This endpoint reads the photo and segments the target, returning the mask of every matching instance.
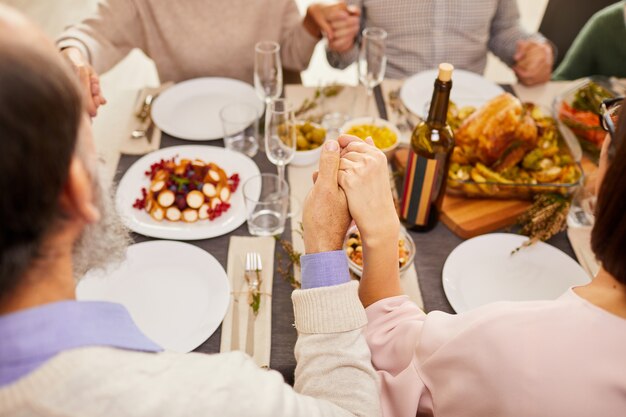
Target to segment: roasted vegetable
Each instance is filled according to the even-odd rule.
[[[309,122],[305,122],[304,124],[298,124],[296,127],[296,139],[297,151],[304,151],[318,148],[324,141],[326,136],[326,130]]]

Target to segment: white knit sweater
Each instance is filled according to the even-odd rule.
[[[295,291],[292,297],[299,336],[295,352],[297,361],[295,390],[285,383],[278,372],[259,369],[249,357],[241,353],[208,355],[195,353],[187,354],[165,353],[153,354],[98,347],[86,348],[67,351],[51,359],[31,374],[0,390],[0,416],[94,416],[120,417],[127,416],[220,416],[290,417],[305,416],[380,416],[376,376],[371,366],[369,350],[361,333],[366,321],[365,313],[358,299],[356,282],[333,287]]]

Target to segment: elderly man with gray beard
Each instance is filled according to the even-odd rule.
[[[129,237],[111,208],[111,198],[98,183],[97,160],[78,82],[52,43],[19,14],[0,5],[0,235],[0,416],[204,416],[378,416],[380,409],[375,375],[370,362],[370,354],[361,332],[367,318],[357,296],[357,284],[337,281],[335,286],[295,291],[293,296],[296,324],[299,334],[295,353],[298,360],[295,389],[287,385],[278,372],[259,369],[249,357],[239,352],[213,355],[165,353],[136,327],[124,307],[112,303],[75,301],[75,277],[80,277],[87,269],[103,266],[122,257]],[[308,253],[325,253],[336,250],[350,222],[346,198],[336,185],[340,154],[337,142],[331,141],[322,153],[319,175],[303,215],[305,224],[317,230],[305,238]]]

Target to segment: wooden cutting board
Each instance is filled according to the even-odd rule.
[[[440,220],[452,231],[460,237],[465,239],[492,232],[505,227],[513,225],[521,214],[531,206],[531,201],[515,200],[477,199],[446,195],[443,201]],[[408,158],[408,147],[397,150],[395,157],[395,163],[404,167]]]
[[[450,230],[460,237],[465,239],[492,232],[514,224],[519,216],[531,206],[531,201],[513,200],[473,199],[446,195],[444,198],[440,219]]]

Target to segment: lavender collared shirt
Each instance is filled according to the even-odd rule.
[[[347,258],[343,250],[332,251],[306,255],[301,256],[300,260],[302,272],[302,289],[307,289],[320,287],[337,285],[349,282],[350,280]]]
[[[138,329],[126,309],[122,305],[108,302],[86,301],[60,301],[0,316],[0,387],[16,381],[32,371],[56,355],[66,350],[91,346],[106,346],[123,349],[150,352],[157,352],[162,350],[158,345],[149,339]]]
[[[92,346],[105,346],[129,350],[149,352],[163,351],[159,346],[145,336],[135,324],[124,306],[115,303],[91,301],[60,301],[0,316],[0,387],[10,384],[33,371],[56,355],[66,350]],[[346,255],[341,251],[334,251],[301,256],[303,289],[342,284],[350,280]]]

